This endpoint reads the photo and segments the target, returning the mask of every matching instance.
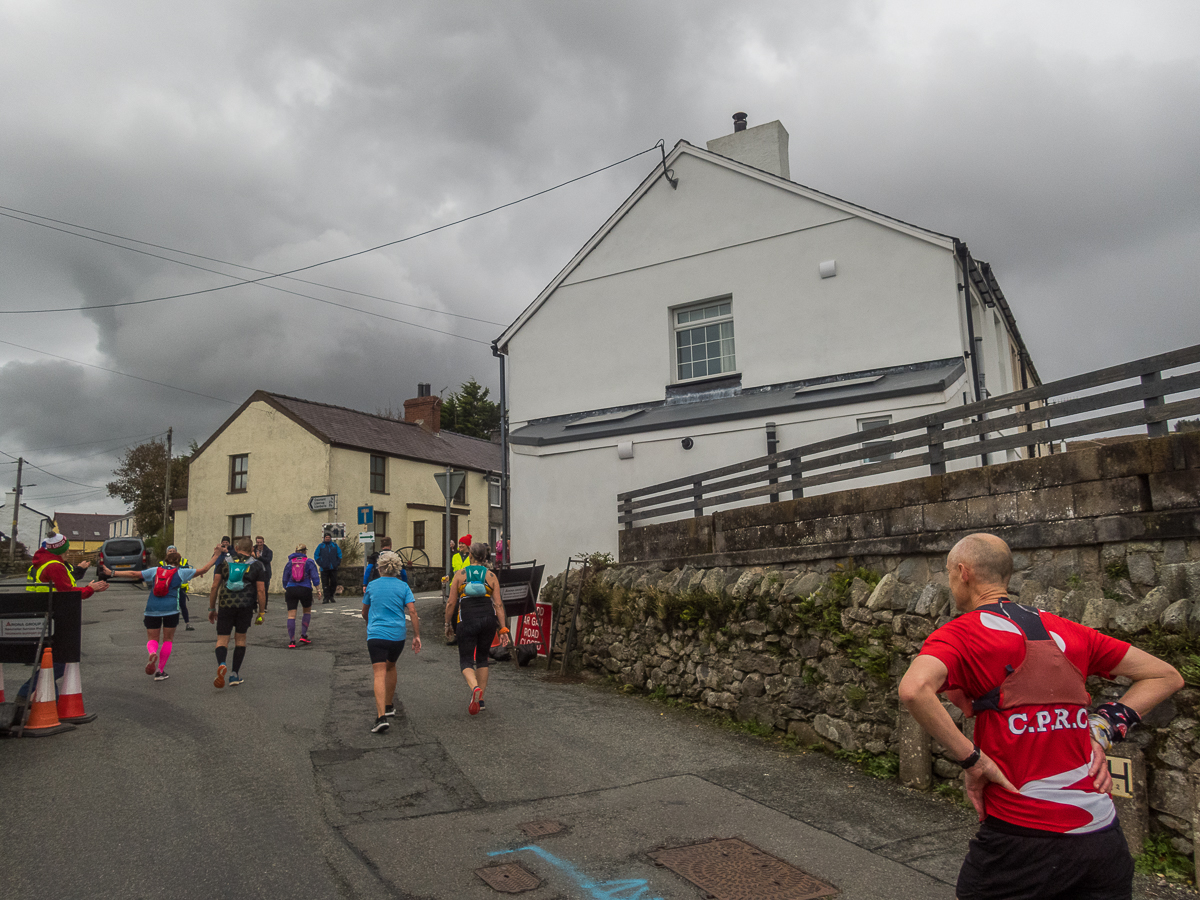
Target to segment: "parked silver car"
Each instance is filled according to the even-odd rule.
[[[98,563],[115,571],[140,571],[151,566],[151,554],[140,537],[128,536],[107,539],[103,544],[98,554]]]

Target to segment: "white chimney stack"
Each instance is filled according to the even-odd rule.
[[[750,128],[746,127],[746,113],[734,113],[734,132],[707,142],[707,149],[712,152],[790,180],[790,170],[788,146],[789,134],[778,120]]]

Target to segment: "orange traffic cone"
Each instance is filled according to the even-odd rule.
[[[61,723],[58,718],[55,699],[55,681],[51,649],[47,647],[43,653],[40,670],[37,676],[36,691],[33,698],[32,708],[22,733],[32,736],[45,736],[75,729],[73,725]]]
[[[59,693],[57,705],[57,713],[60,721],[78,724],[90,722],[96,718],[96,714],[87,714],[84,709],[80,671],[79,663],[66,663],[63,679],[62,689]]]

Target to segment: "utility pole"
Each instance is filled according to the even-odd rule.
[[[452,576],[452,563],[450,545],[451,538],[450,533],[451,503],[452,491],[450,486],[452,470],[448,464],[445,472],[446,482],[445,494],[446,500],[446,510],[444,520],[444,529],[443,553],[445,560],[444,572],[447,578]]]
[[[163,517],[163,523],[162,527],[164,540],[166,537],[169,513],[172,454],[172,435],[173,429],[169,426],[167,434],[166,470],[165,475]]]
[[[15,550],[17,539],[19,512],[21,501],[21,494],[22,490],[21,486],[23,463],[23,457],[19,457],[14,497],[12,529],[10,535],[10,556],[9,560],[10,564],[15,563]]]

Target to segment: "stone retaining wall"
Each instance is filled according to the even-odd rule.
[[[942,552],[825,558],[764,566],[616,566],[593,572],[583,587],[575,659],[633,688],[674,697],[792,736],[804,746],[818,743],[893,766],[901,751],[903,726],[896,685],[925,638],[953,612]],[[1183,539],[1130,541],[1016,550],[1013,598],[1132,641],[1182,668],[1189,686],[1153,712],[1125,748],[1142,750],[1147,764],[1152,828],[1169,831],[1178,850],[1192,855],[1192,793],[1187,772],[1200,756],[1200,569],[1200,536]],[[957,783],[959,767],[935,754],[932,782]],[[564,580],[561,574],[548,580],[541,595],[563,612]],[[1087,685],[1094,698],[1115,698],[1123,687],[1094,677]],[[556,646],[562,647],[569,616],[559,614]],[[572,605],[580,584],[574,571],[564,597]]]

